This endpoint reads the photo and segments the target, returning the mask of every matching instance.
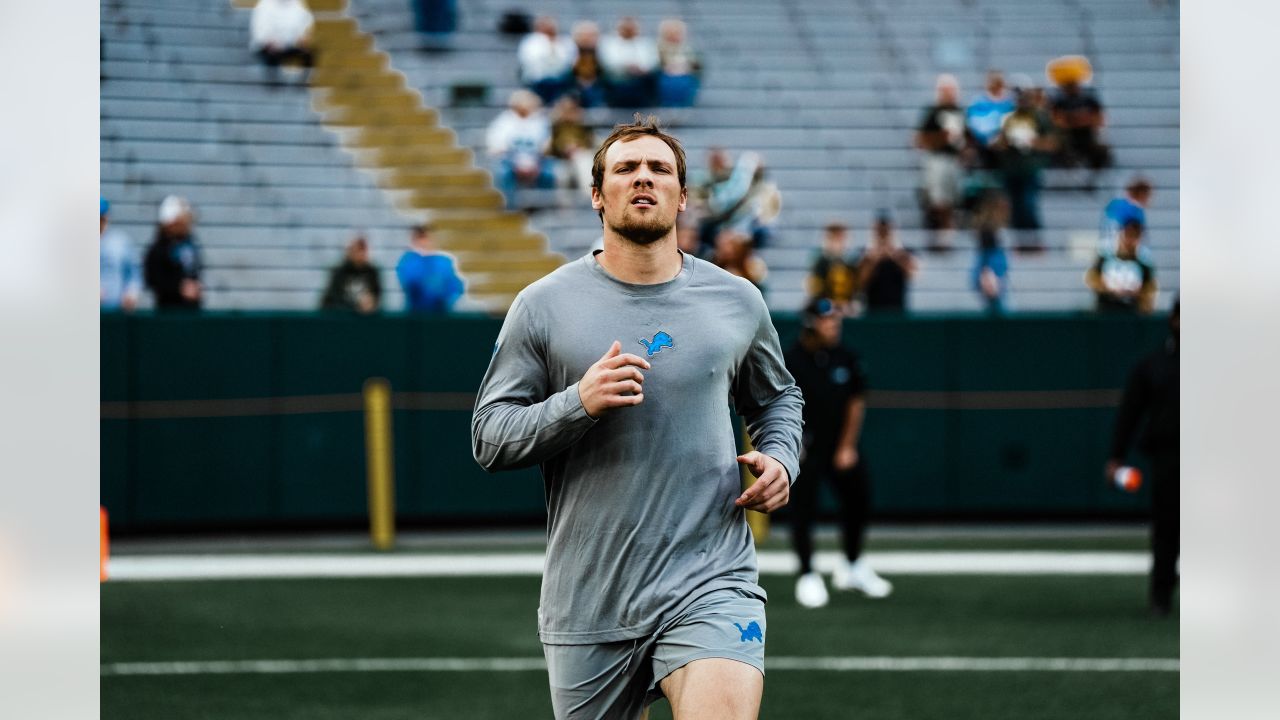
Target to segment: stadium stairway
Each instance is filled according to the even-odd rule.
[[[315,32],[319,61],[311,80],[317,106],[327,126],[336,127],[343,143],[355,157],[357,165],[374,173],[380,186],[393,195],[398,206],[413,212],[424,212],[435,227],[439,246],[457,257],[459,270],[467,280],[467,294],[493,312],[504,312],[518,291],[563,263],[563,257],[546,252],[546,237],[528,230],[524,214],[508,211],[488,172],[475,167],[471,150],[457,146],[455,133],[439,125],[439,113],[424,106],[418,93],[405,87],[404,76],[388,66],[388,56],[374,48],[373,38],[360,30],[354,18],[330,17],[317,20]]]
[[[1059,54],[1080,53],[1090,56],[1108,114],[1107,140],[1113,145],[1118,165],[1101,176],[1098,192],[1082,192],[1080,172],[1049,170],[1042,200],[1044,254],[1011,256],[1012,304],[1016,310],[1070,310],[1090,308],[1093,300],[1081,279],[1096,250],[1101,207],[1139,171],[1156,183],[1148,243],[1161,287],[1159,306],[1167,306],[1178,287],[1178,20],[1176,7],[1155,7],[1142,0],[966,0],[863,0],[853,4],[840,0],[657,1],[639,6],[619,0],[545,0],[529,10],[556,16],[564,33],[578,19],[594,19],[606,33],[620,15],[636,15],[649,35],[665,17],[682,17],[707,65],[697,107],[656,111],[688,148],[691,176],[703,170],[706,153],[713,146],[760,151],[784,198],[776,242],[761,252],[770,268],[767,297],[773,309],[797,309],[804,301],[803,281],[827,220],[840,218],[855,227],[855,245],[863,244],[876,209],[891,209],[908,248],[925,245],[916,198],[920,161],[910,142],[922,108],[932,101],[935,74],[949,71],[959,78],[966,101],[980,91],[986,68],[993,67],[1043,83],[1044,63]],[[447,51],[425,45],[412,29],[412,14],[404,0],[352,0],[351,11],[453,130],[462,145],[481,150],[485,128],[518,86],[515,48],[519,39],[501,35],[496,28],[509,3],[481,0],[459,3],[460,26]],[[979,310],[979,302],[969,283],[973,240],[963,232],[950,255],[920,254],[922,271],[908,298],[914,311]],[[599,221],[581,197],[575,205],[537,211],[531,223],[550,238],[552,248],[570,257],[583,254],[600,235]],[[596,109],[587,114],[599,137],[614,123],[630,119],[631,111]],[[481,106],[450,103],[456,86],[488,88]]]

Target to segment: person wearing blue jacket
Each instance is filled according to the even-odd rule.
[[[463,281],[457,274],[453,258],[449,255],[435,249],[430,227],[426,225],[414,226],[409,249],[401,256],[396,268],[397,277],[405,294],[406,310],[410,312],[435,313],[448,313],[464,291]]]

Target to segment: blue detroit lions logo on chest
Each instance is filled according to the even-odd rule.
[[[664,348],[674,348],[673,339],[666,331],[658,331],[651,341],[642,337],[638,342],[646,348],[647,357],[651,357]]]

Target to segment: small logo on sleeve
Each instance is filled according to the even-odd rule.
[[[638,342],[646,348],[647,356],[651,357],[665,347],[666,348],[673,348],[673,339],[667,332],[659,330],[651,341],[642,337]]]
[[[745,628],[738,623],[732,623],[739,631],[741,635],[740,641],[747,642],[754,640],[763,643],[762,631],[759,625],[756,621],[751,621]]]

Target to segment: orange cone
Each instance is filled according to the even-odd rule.
[[[100,583],[105,582],[108,578],[109,543],[108,524],[108,514],[104,507],[100,507]]]

